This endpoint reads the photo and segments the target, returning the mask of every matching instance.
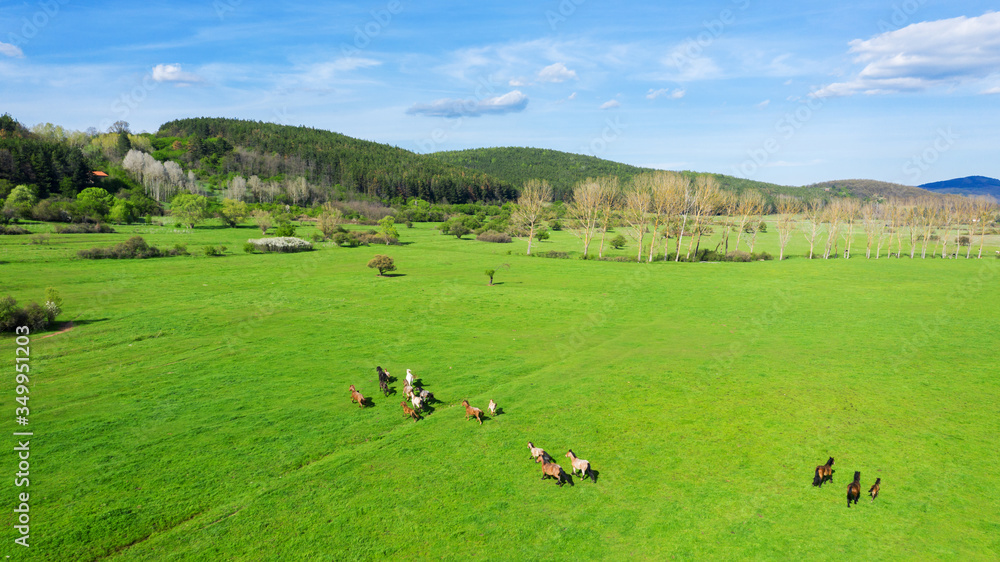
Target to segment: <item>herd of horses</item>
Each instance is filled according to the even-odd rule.
[[[820,465],[815,468],[813,483],[814,486],[821,487],[824,482],[832,482],[834,458],[830,457],[824,465]],[[861,475],[860,471],[856,471],[854,475],[854,480],[848,485],[847,492],[847,506],[850,507],[852,502],[856,505],[861,491],[861,485],[860,481]],[[881,478],[879,477],[868,492],[873,503],[879,493],[880,489]]]
[[[423,419],[421,412],[425,410],[428,403],[437,401],[434,394],[414,384],[417,380],[408,368],[403,391],[410,404],[405,400],[400,402],[404,415],[416,422]],[[562,467],[543,449],[535,446],[529,441],[528,446],[535,463],[542,465],[542,481],[552,477],[561,488],[567,481],[574,486],[571,476],[567,475]],[[578,458],[570,448],[565,455],[571,460],[571,474],[575,476],[578,470],[582,479],[590,477],[593,482],[597,481],[596,472],[592,470],[589,461]],[[386,398],[395,391],[388,384],[396,380],[391,374],[380,366],[375,366],[380,388]],[[475,419],[482,425],[483,421],[483,413],[481,409],[471,406],[468,400],[461,400],[466,412],[466,420]],[[349,387],[352,403],[356,403],[363,409],[369,402],[352,383]],[[492,398],[488,405],[489,414],[494,417],[503,412]]]

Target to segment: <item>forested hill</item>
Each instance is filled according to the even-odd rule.
[[[963,178],[959,178],[943,181],[925,184],[919,187],[939,193],[959,194],[968,196],[987,195],[1000,199],[1000,180],[993,178],[981,176],[971,176]]]
[[[444,162],[482,172],[519,185],[530,179],[546,179],[557,194],[571,192],[574,184],[587,178],[605,176],[618,176],[621,181],[626,181],[635,175],[653,170],[601,159],[593,156],[576,154],[547,149],[512,147],[497,147],[437,152],[430,155]]]
[[[587,178],[614,175],[624,182],[638,174],[653,171],[649,168],[638,167],[590,156],[545,149],[513,147],[498,147],[439,152],[429,155],[444,162],[465,167],[494,176],[520,186],[527,179],[545,179],[551,184],[557,198],[566,199],[576,183]],[[819,195],[821,191],[772,184],[713,173],[721,188],[738,192],[747,189],[756,189],[772,195],[783,193],[798,195]],[[700,174],[694,172],[681,172],[692,180]]]
[[[459,203],[474,201],[503,201],[517,198],[517,190],[512,182],[498,179],[487,174],[456,166],[393,146],[357,139],[325,130],[252,121],[220,118],[192,118],[172,121],[161,125],[156,137],[185,139],[188,152],[197,151],[202,139],[224,139],[229,146],[220,154],[215,154],[221,172],[265,177],[284,176],[304,176],[310,184],[326,187],[339,184],[348,189],[387,199],[398,197],[419,197],[426,200]]]
[[[830,192],[834,195],[848,195],[864,199],[876,197],[892,197],[907,198],[933,196],[933,193],[921,188],[888,182],[863,179],[849,179],[845,180],[828,181],[807,186],[809,188],[817,188]]]

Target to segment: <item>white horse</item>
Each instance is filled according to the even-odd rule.
[[[414,377],[410,369],[407,369],[407,373],[405,379],[410,386],[413,386],[413,383]]]

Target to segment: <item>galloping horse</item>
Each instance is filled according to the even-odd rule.
[[[832,466],[834,463],[834,458],[830,457],[825,465],[817,466],[815,470],[813,485],[821,487],[822,484],[826,481],[832,482]]]

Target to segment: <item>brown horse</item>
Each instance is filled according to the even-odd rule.
[[[461,404],[465,407],[466,413],[466,421],[471,417],[476,418],[482,426],[482,411],[478,408],[472,407],[467,400],[463,400]]]
[[[875,484],[870,488],[869,493],[871,497],[872,503],[878,495],[880,490],[880,478],[877,478]]]
[[[542,479],[551,478],[555,479],[561,488],[567,480],[573,486],[572,480],[565,473],[561,465],[554,462],[545,462],[543,458],[540,456],[536,458],[536,463],[542,463],[543,474]]]
[[[860,495],[860,471],[855,471],[854,481],[847,487],[847,499],[848,507],[850,507],[852,501],[856,504]]]
[[[832,467],[834,463],[834,458],[830,457],[825,465],[816,466],[813,484],[815,486],[821,487],[824,482],[828,481],[832,482]]]
[[[405,400],[400,403],[402,407],[404,414],[412,418],[416,422],[422,418],[419,413],[415,410],[407,406],[407,405]]]
[[[357,401],[359,407],[363,408],[365,404],[366,399],[360,392],[356,390],[355,386],[352,384],[349,388],[351,392],[352,399],[352,403]]]

